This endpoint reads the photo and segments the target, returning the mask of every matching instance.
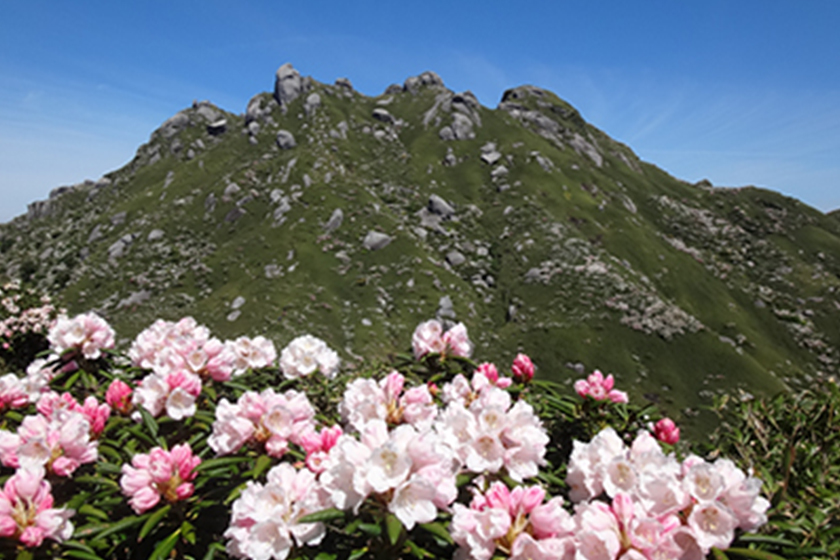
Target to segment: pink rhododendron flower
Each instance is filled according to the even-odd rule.
[[[680,430],[670,418],[663,418],[656,423],[654,427],[654,434],[658,440],[668,444],[674,445],[680,440]]]
[[[186,370],[176,370],[164,375],[149,374],[140,381],[134,391],[132,398],[133,405],[145,408],[152,416],[157,417],[165,411],[168,416],[176,420],[180,420],[194,415],[196,410],[195,401],[201,391],[202,384],[201,379],[198,375]]]
[[[510,557],[523,560],[551,559],[572,560],[575,556],[575,524],[573,519],[562,507],[562,498],[554,498],[544,504],[545,493],[541,488],[520,486],[511,491],[501,482],[493,482],[484,494],[476,493],[469,508],[457,503],[453,505],[453,517],[449,528],[453,538],[460,548],[457,555],[482,560],[489,560],[497,551]]]
[[[79,351],[85,358],[94,360],[100,358],[102,349],[109,349],[114,347],[114,332],[107,322],[93,312],[89,312],[70,319],[63,315],[58,318],[48,334],[48,339],[52,347],[59,355],[71,350]]]
[[[344,434],[340,425],[335,426],[323,428],[320,433],[313,431],[304,434],[300,439],[300,444],[304,449],[307,455],[305,462],[307,468],[316,473],[324,472],[324,462],[327,458],[329,450],[335,445],[339,437]]]
[[[473,346],[468,337],[466,326],[461,322],[444,332],[442,323],[434,319],[422,323],[417,326],[412,337],[412,347],[415,358],[419,359],[428,354],[439,354],[443,356],[469,357],[472,352]]]
[[[66,412],[79,412],[89,421],[91,436],[97,437],[101,434],[110,415],[111,410],[108,404],[101,404],[92,396],[88,396],[83,403],[79,403],[68,393],[59,394],[53,391],[49,391],[42,394],[37,402],[36,407],[39,412],[50,421],[63,422]]]
[[[305,469],[298,471],[288,463],[281,463],[268,472],[266,485],[249,481],[239,498],[233,503],[230,526],[223,535],[229,539],[226,551],[234,557],[267,560],[284,560],[293,548],[305,545],[314,546],[319,544],[327,531],[322,523],[300,523],[300,518],[327,508],[332,505],[325,501],[314,473]]]
[[[192,495],[194,490],[192,482],[198,474],[193,470],[201,463],[201,459],[193,454],[188,443],[172,447],[171,452],[155,446],[148,454],[138,454],[133,457],[131,465],[123,465],[120,483],[123,494],[130,497],[129,503],[136,513],[140,514],[157,505],[162,498],[169,502],[174,502],[186,499]]]
[[[226,399],[222,399],[216,409],[216,419],[213,424],[213,432],[208,440],[210,446],[219,456],[235,452],[247,443],[252,442],[265,446],[266,453],[274,457],[282,457],[287,450],[290,442],[300,445],[303,436],[314,431],[314,424],[315,411],[304,393],[290,390],[280,394],[270,388],[258,393],[250,391],[243,394],[234,405]]]
[[[530,381],[534,376],[534,372],[535,370],[534,365],[529,357],[525,354],[519,353],[515,358],[512,365],[512,372],[514,377],[526,383]]]
[[[14,374],[10,373],[0,377],[0,409],[7,408],[20,408],[29,404],[30,399],[23,381]]]
[[[235,357],[233,365],[234,371],[234,375],[240,375],[249,369],[258,369],[272,366],[277,358],[277,354],[273,342],[262,336],[258,336],[253,339],[243,336],[233,341],[227,341],[228,347]]]
[[[609,400],[616,403],[624,403],[628,402],[627,393],[613,389],[614,381],[612,374],[608,375],[605,379],[601,372],[596,370],[585,379],[582,379],[575,382],[574,387],[577,393],[582,397],[590,397],[597,401],[605,400]]]
[[[304,335],[295,339],[281,351],[280,366],[286,379],[291,379],[310,375],[316,371],[319,371],[328,378],[333,378],[338,372],[340,361],[337,353],[328,347],[324,341],[311,335]]]
[[[361,432],[365,424],[372,419],[382,420],[391,425],[409,423],[420,429],[430,427],[438,412],[437,407],[427,385],[404,389],[405,378],[399,372],[393,371],[377,383],[375,380],[361,378],[348,383],[339,410],[344,420],[355,430]]]
[[[69,520],[75,511],[71,510],[53,508],[53,498],[49,482],[43,479],[43,471],[39,469],[33,470],[20,469],[7,480],[0,495],[0,537],[17,539],[27,547],[39,547],[46,538],[60,542],[70,538],[73,532],[73,526]]]
[[[91,438],[90,422],[81,412],[66,410],[59,414],[55,414],[51,420],[40,414],[24,418],[17,431],[18,443],[17,449],[11,454],[4,454],[4,463],[8,460],[28,469],[45,469],[59,476],[70,476],[82,464],[94,462],[98,457],[97,442]]]

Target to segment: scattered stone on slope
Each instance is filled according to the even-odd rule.
[[[446,255],[446,259],[449,264],[453,266],[458,266],[466,262],[466,257],[462,253],[454,249],[449,251]]]
[[[393,116],[386,110],[382,108],[378,107],[372,110],[372,116],[373,118],[387,124],[394,124],[395,120]]]
[[[200,102],[193,102],[192,107],[199,116],[209,123],[216,121],[222,118],[222,113],[208,101],[202,101]]]
[[[227,213],[224,218],[224,222],[233,222],[237,220],[243,216],[248,213],[244,209],[239,206],[236,206]]]
[[[283,275],[283,270],[282,266],[273,263],[264,266],[264,274],[267,279],[273,279],[279,277]]]
[[[125,221],[127,214],[126,210],[115,214],[111,218],[111,225],[116,226],[122,225]]]
[[[456,317],[456,313],[454,309],[453,303],[449,295],[443,295],[439,300],[439,306],[435,316],[440,320],[453,319],[457,318]]]
[[[126,249],[133,243],[136,234],[125,234],[108,248],[108,253],[109,259],[116,259],[122,257],[125,253]]]
[[[345,77],[341,78],[337,78],[335,81],[335,85],[343,88],[350,91],[353,91],[353,87],[351,82],[348,78]]]
[[[427,206],[429,211],[443,218],[450,218],[455,212],[454,208],[450,204],[437,194],[432,194],[429,199]]]
[[[230,307],[234,310],[240,309],[246,302],[246,299],[242,296],[237,296],[232,302]]]
[[[502,155],[498,150],[497,152],[496,144],[492,142],[488,142],[481,147],[481,160],[491,166],[501,159]]]
[[[284,130],[277,131],[276,140],[278,147],[285,150],[294,148],[296,146],[296,142],[294,137],[290,131]]]
[[[307,116],[313,114],[316,109],[321,106],[321,96],[317,93],[311,93],[306,99],[304,105],[304,110]]]
[[[369,250],[378,250],[384,248],[392,241],[392,237],[384,233],[373,230],[368,232],[363,241],[363,246]]]
[[[151,242],[156,241],[164,237],[165,233],[162,229],[154,229],[147,235],[147,241]]]
[[[601,167],[603,164],[603,158],[593,142],[590,142],[578,133],[574,133],[573,137],[567,141],[576,151],[589,157],[594,162],[597,167]]]
[[[88,245],[95,242],[103,237],[102,224],[97,224],[93,229],[89,235],[87,241]]]
[[[175,175],[174,171],[170,170],[167,174],[165,178],[164,183],[162,188],[167,189],[170,184],[174,181]]]
[[[336,208],[331,215],[328,221],[324,226],[324,230],[329,233],[330,233],[336,230],[341,226],[344,216],[344,214],[341,208]]]
[[[211,135],[219,135],[225,133],[227,129],[227,119],[222,118],[207,124],[207,132]]]
[[[225,189],[223,193],[223,200],[226,202],[230,202],[235,195],[241,192],[241,188],[235,183],[230,183]]]
[[[121,309],[127,307],[132,307],[137,306],[141,304],[150,299],[151,295],[149,291],[145,290],[141,290],[136,292],[132,292],[128,297],[121,300],[119,302],[117,305],[117,309]]]
[[[211,192],[206,198],[204,204],[206,213],[210,213],[214,212],[216,205],[216,198],[215,194]]]

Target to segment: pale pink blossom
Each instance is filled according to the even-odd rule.
[[[132,396],[132,405],[137,406],[142,406],[155,418],[165,411],[168,416],[176,420],[195,415],[196,407],[195,401],[201,391],[202,384],[201,379],[198,375],[186,370],[176,370],[164,375],[154,373],[147,375],[137,385]]]
[[[228,539],[227,552],[235,557],[259,560],[284,560],[293,548],[306,546],[317,546],[327,531],[322,523],[301,523],[300,519],[307,515],[325,509],[331,505],[324,498],[314,473],[305,469],[298,471],[287,463],[282,463],[269,470],[266,484],[248,482],[240,497],[233,503],[230,526],[223,535]]]
[[[70,538],[73,532],[73,525],[69,520],[75,511],[62,508],[53,508],[54,502],[49,482],[43,479],[43,471],[39,469],[33,470],[20,469],[7,480],[0,495],[0,536],[18,540],[24,545],[32,548],[40,546],[45,538],[61,542]]]
[[[22,380],[12,373],[9,373],[0,377],[0,411],[4,408],[21,408],[30,403],[30,397]]]
[[[232,351],[235,356],[235,360],[233,364],[234,371],[234,375],[240,375],[249,369],[258,369],[272,366],[277,358],[277,354],[273,342],[262,336],[258,336],[252,339],[247,337],[242,336],[233,341],[228,341],[227,346]]]
[[[305,465],[315,473],[320,473],[325,469],[324,464],[327,458],[329,450],[333,448],[343,433],[341,426],[335,424],[335,426],[323,428],[320,432],[312,431],[303,434],[300,438],[300,444],[304,449],[306,453]]]
[[[412,337],[412,346],[415,358],[419,359],[428,354],[437,354],[442,353],[445,347],[445,343],[442,338],[443,332],[443,327],[439,321],[435,320],[429,320],[418,325],[415,330]]]
[[[324,341],[311,335],[305,335],[296,338],[282,350],[280,360],[280,367],[286,379],[292,379],[307,376],[317,371],[328,378],[333,378],[338,372],[340,361],[337,353],[328,347]]]
[[[161,498],[169,502],[185,500],[193,494],[194,488],[192,482],[198,474],[194,470],[201,462],[200,458],[194,455],[188,443],[173,446],[171,452],[157,446],[147,454],[138,454],[133,457],[131,465],[123,465],[120,483],[123,494],[130,497],[129,503],[136,513],[140,514],[157,505]]]
[[[427,385],[405,389],[405,378],[398,372],[394,371],[378,382],[371,379],[360,378],[348,383],[339,410],[345,422],[356,431],[362,431],[365,424],[372,419],[383,420],[392,425],[404,423],[412,424],[420,430],[430,427],[439,412]]]
[[[458,323],[450,329],[443,333],[442,340],[445,346],[443,353],[448,356],[463,357],[469,358],[472,355],[473,345],[468,336],[466,326],[462,323]]]
[[[598,401],[609,400],[615,403],[625,403],[629,401],[626,393],[614,389],[614,379],[611,373],[605,378],[600,371],[596,370],[586,378],[575,382],[574,387],[577,393],[582,397],[590,397]]]
[[[415,358],[419,359],[428,354],[438,354],[442,356],[469,357],[472,353],[473,345],[468,336],[466,326],[461,322],[444,332],[443,325],[438,321],[433,319],[422,323],[417,326],[412,337],[412,347]]]
[[[82,413],[68,410],[51,420],[41,414],[25,417],[18,429],[19,444],[14,454],[16,460],[22,468],[33,469],[45,468],[58,476],[70,476],[80,465],[97,461],[97,442],[91,438],[90,422]]]
[[[48,334],[48,339],[53,349],[60,355],[70,350],[78,351],[87,359],[95,360],[101,356],[101,350],[113,348],[115,343],[114,339],[115,333],[106,321],[93,312],[89,312],[70,319],[63,315],[58,318]]]
[[[520,486],[511,491],[504,483],[498,481],[491,484],[484,494],[476,491],[469,508],[454,503],[450,531],[455,542],[459,547],[458,556],[487,560],[497,552],[518,559],[551,559],[573,560],[575,549],[574,533],[578,529],[571,516],[561,508],[562,498],[554,498],[544,504],[545,493],[541,488]]]
[[[222,398],[216,410],[216,419],[213,424],[213,432],[207,442],[217,454],[222,455],[235,452],[245,444],[253,442],[265,448],[266,453],[274,457],[282,457],[288,449],[289,442],[301,446],[302,437],[314,431],[314,423],[315,411],[305,394],[291,389],[280,395],[270,388],[259,393],[247,390],[234,405]]]

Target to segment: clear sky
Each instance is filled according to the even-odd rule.
[[[127,163],[160,123],[196,99],[207,99],[232,112],[243,112],[252,95],[273,89],[274,72],[285,61],[322,83],[348,76],[356,89],[370,96],[425,70],[435,70],[452,91],[472,90],[485,106],[495,107],[505,89],[527,83],[550,89],[579,109],[587,120],[678,178],[695,181],[706,177],[719,186],[758,185],[792,195],[824,211],[840,208],[840,1],[700,0],[475,1],[288,1],[148,0],[142,1],[0,1],[0,222],[26,211],[26,203],[46,197],[52,188],[98,177]]]

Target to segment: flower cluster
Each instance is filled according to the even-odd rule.
[[[130,497],[129,503],[136,513],[140,514],[156,506],[162,498],[169,502],[176,502],[190,497],[194,491],[193,481],[198,474],[193,471],[201,462],[200,458],[193,454],[189,444],[181,444],[173,447],[171,452],[157,446],[147,454],[142,453],[134,456],[130,465],[123,465],[120,485],[124,494]]]
[[[765,523],[769,502],[759,495],[761,481],[746,475],[726,458],[710,463],[696,456],[690,456],[681,463],[672,455],[666,455],[650,433],[641,431],[629,449],[612,428],[606,428],[588,443],[575,442],[569,465],[567,481],[571,488],[570,496],[573,501],[591,500],[605,494],[612,502],[591,501],[579,508],[576,515],[581,519],[580,547],[585,558],[595,558],[595,550],[608,550],[612,559],[631,549],[648,558],[662,557],[679,558],[690,549],[707,554],[712,547],[727,548],[734,538],[736,528],[751,531]]]
[[[438,321],[433,319],[420,324],[415,330],[412,339],[412,346],[415,357],[419,359],[428,354],[438,354],[442,356],[471,357],[473,346],[467,335],[467,329],[463,323],[459,323],[444,332],[443,325]]]
[[[284,560],[293,547],[305,545],[315,546],[319,544],[326,532],[323,523],[302,523],[298,521],[303,517],[329,507],[318,487],[314,474],[307,470],[297,470],[286,462],[274,467],[268,472],[266,485],[249,481],[239,498],[233,504],[230,526],[223,535],[228,538],[227,553],[239,558],[270,559]]]
[[[585,379],[582,379],[575,382],[574,387],[577,393],[582,397],[589,397],[597,401],[609,400],[615,403],[628,403],[628,397],[625,392],[614,389],[614,377],[610,374],[605,379],[601,372],[596,370]]]
[[[601,431],[588,443],[574,442],[567,472],[570,505],[533,482],[547,462],[550,436],[529,400],[543,385],[533,379],[536,367],[526,354],[518,354],[503,375],[494,364],[456,360],[444,365],[444,357],[468,357],[473,349],[463,323],[445,331],[437,320],[418,325],[412,343],[417,359],[436,353],[440,358],[413,364],[418,369],[391,370],[381,378],[358,377],[347,382],[339,399],[334,383],[297,380],[317,372],[332,380],[339,370],[339,356],[321,340],[309,335],[296,338],[281,352],[282,389],[248,390],[248,370],[274,367],[277,357],[273,343],[261,337],[222,342],[190,317],[177,322],[158,321],[138,335],[129,352],[132,365],[143,369],[137,381],[110,376],[103,402],[77,391],[79,385],[106,388],[89,370],[110,364],[92,362],[113,342],[113,331],[92,313],[58,323],[50,339],[57,353],[77,352],[78,369],[64,386],[77,396],[49,389],[55,375],[74,371],[68,358],[33,363],[24,380],[12,375],[0,376],[0,408],[34,408],[36,414],[11,413],[16,431],[0,430],[0,463],[17,470],[0,494],[0,535],[30,547],[72,536],[71,510],[54,508],[51,485],[43,478],[48,475],[64,496],[75,472],[78,480],[116,480],[130,508],[139,516],[163,504],[183,503],[147,514],[137,545],[183,547],[194,538],[192,522],[223,504],[232,502],[226,549],[233,557],[280,560],[323,542],[328,531],[323,519],[343,519],[340,537],[359,538],[357,550],[374,550],[381,532],[395,549],[415,546],[415,527],[451,517],[449,546],[436,539],[438,552],[459,548],[455,557],[477,559],[647,560],[655,558],[699,558],[714,548],[728,548],[738,530],[753,530],[765,522],[769,502],[759,495],[761,483],[724,458],[711,462],[693,455],[680,462],[659,445],[677,443],[680,429],[666,417],[640,433],[629,447],[611,427]],[[581,397],[602,401],[599,412],[628,396],[614,389],[614,379],[597,371],[574,385]],[[88,543],[99,541],[90,514],[81,507]],[[196,556],[191,551],[169,549],[162,554]],[[108,440],[119,426],[129,426],[121,438]],[[199,466],[211,449],[219,457]],[[424,527],[428,533],[445,530],[438,524]],[[312,399],[300,387],[316,387]],[[154,419],[164,413],[170,417],[163,423]],[[153,523],[170,524],[160,532]],[[431,370],[432,379],[417,373]],[[312,402],[327,405],[317,411]],[[113,489],[106,499],[113,506]]]
[[[280,367],[286,379],[292,379],[307,376],[317,371],[328,378],[333,378],[336,374],[340,365],[340,361],[337,353],[328,347],[324,341],[311,335],[305,335],[296,338],[283,349],[280,359]]]
[[[73,532],[73,525],[69,520],[74,512],[63,508],[55,508],[50,483],[43,479],[43,471],[21,469],[7,480],[0,495],[0,536],[16,539],[28,547],[36,547],[41,545],[44,539],[52,539],[60,542],[70,538]]]
[[[93,312],[89,312],[70,319],[66,316],[60,315],[50,330],[47,338],[52,346],[60,355],[70,351],[79,352],[85,359],[94,360],[100,358],[102,349],[109,349],[114,347],[114,331],[106,321]]]
[[[223,397],[216,409],[216,419],[213,425],[213,432],[207,442],[218,455],[225,455],[235,452],[248,442],[255,442],[264,447],[267,454],[273,457],[282,457],[288,449],[289,443],[300,445],[302,436],[315,430],[315,411],[305,394],[294,390],[289,390],[280,395],[270,388],[258,393],[251,390],[243,394],[234,405]]]
[[[0,429],[0,462],[7,467],[31,469],[45,469],[59,476],[69,477],[80,465],[95,462],[98,456],[96,437],[101,432],[110,413],[110,408],[107,404],[100,405],[93,396],[89,397],[81,405],[68,394],[60,395],[53,392],[43,394],[37,405],[38,414],[25,417],[15,433]]]
[[[518,486],[511,490],[502,482],[493,482],[485,493],[476,492],[468,508],[461,504],[454,504],[451,528],[452,537],[466,555],[476,560],[489,560],[498,551],[516,560],[574,559],[576,546],[574,535],[576,528],[574,520],[562,507],[563,501],[559,496],[544,503],[545,491],[537,486]]]
[[[38,297],[34,290],[22,288],[19,283],[6,283],[0,290],[0,350],[11,351],[11,346],[15,339],[31,334],[44,335],[49,331],[59,310],[53,306],[49,297],[45,295]]]

